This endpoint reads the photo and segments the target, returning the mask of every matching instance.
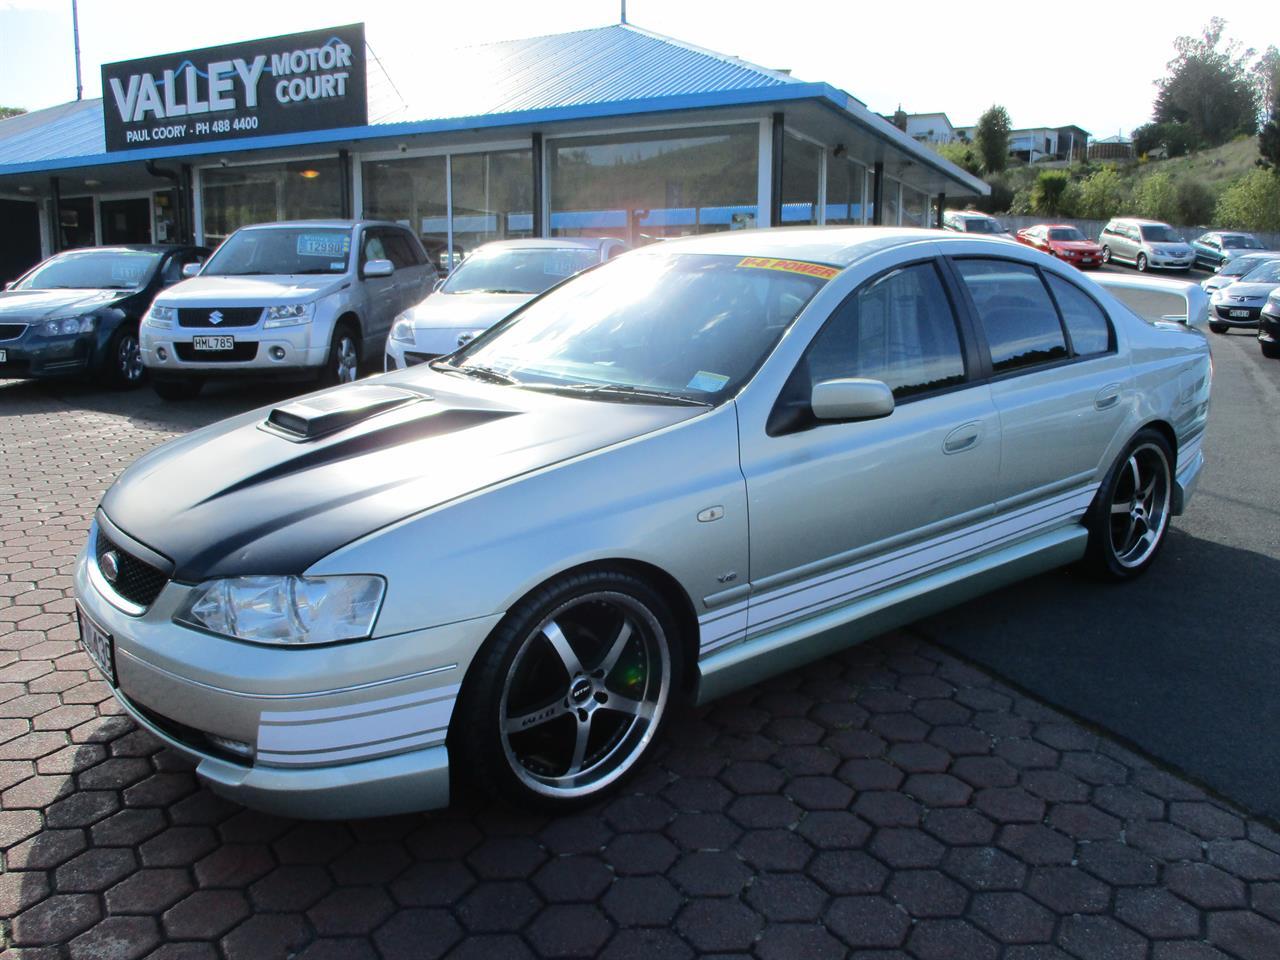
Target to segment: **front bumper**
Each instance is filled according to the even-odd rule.
[[[36,333],[33,325],[17,338],[0,341],[0,353],[5,357],[0,363],[0,379],[40,378],[77,375],[88,371],[93,365],[97,334],[93,332],[61,337],[46,337]]]
[[[1261,310],[1261,305],[1251,305],[1214,304],[1212,308],[1213,313],[1212,319],[1215,324],[1243,327],[1258,327]],[[1243,312],[1246,316],[1231,316],[1232,312],[1239,313]]]
[[[249,806],[283,815],[321,819],[376,816],[443,807],[449,802],[449,769],[446,738],[459,685],[471,657],[500,617],[494,616],[353,643],[291,649],[246,643],[218,637],[172,622],[192,588],[170,581],[142,615],[127,614],[102,578],[92,551],[86,548],[77,561],[74,578],[77,599],[89,618],[113,638],[117,699],[137,722],[198,763],[196,773],[218,793]]]
[[[224,329],[189,327],[157,328],[144,324],[141,329],[140,343],[144,366],[154,375],[176,380],[187,373],[218,377],[223,376],[279,374],[304,376],[318,373],[328,357],[328,337],[313,336],[314,323],[292,327],[263,330],[257,327],[231,327]],[[211,352],[207,355],[194,351],[194,337],[228,335],[234,338],[235,350],[224,353]],[[318,345],[312,343],[313,339],[324,340]]]
[[[1167,257],[1152,254],[1148,256],[1148,266],[1157,269],[1182,270],[1189,270],[1193,264],[1193,258],[1189,257]]]
[[[384,365],[387,371],[402,369],[441,356],[453,353],[475,336],[482,332],[484,328],[466,327],[433,327],[429,328],[415,328],[413,343],[387,338]]]
[[[1280,313],[1271,313],[1264,310],[1260,313],[1258,325],[1259,329],[1258,336],[1259,341],[1269,344],[1280,345]]]

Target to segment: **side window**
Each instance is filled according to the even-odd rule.
[[[172,254],[166,258],[161,270],[161,284],[166,287],[174,285],[182,279],[182,269],[185,261],[183,257],[178,254]]]
[[[1079,357],[1105,353],[1112,349],[1112,338],[1110,325],[1102,309],[1088,296],[1068,281],[1046,271],[1048,283],[1057,302],[1068,331],[1074,353]]]
[[[933,263],[923,263],[895,270],[874,280],[857,291],[836,310],[810,346],[797,372],[807,367],[808,386],[827,379],[855,377],[877,379],[889,385],[898,400],[963,382],[966,374],[955,314]]]
[[[405,241],[403,235],[397,231],[384,231],[381,238],[387,258],[391,260],[397,270],[409,268],[416,265],[411,249]]]
[[[366,232],[364,241],[362,258],[363,262],[378,259],[387,259],[387,253],[383,244],[381,237],[377,231],[370,231]]]
[[[1002,260],[962,259],[954,263],[972,298],[989,345],[994,373],[999,373],[1066,358],[1068,354],[1065,338],[1056,310],[1036,270],[1025,264]]]

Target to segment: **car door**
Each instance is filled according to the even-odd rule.
[[[750,522],[750,589],[748,633],[764,632],[922,576],[975,548],[974,532],[990,519],[1000,446],[998,420],[987,384],[976,381],[974,340],[960,321],[937,261],[925,259],[870,276],[836,308],[805,350],[775,402],[764,430],[754,419],[757,409],[742,412],[741,463],[747,486]],[[888,417],[858,422],[814,421],[808,401],[814,383],[844,376],[880,379],[893,388],[897,406]]]
[[[1011,259],[983,257],[956,257],[952,262],[990,356],[992,398],[999,413],[1001,448],[995,505],[999,514],[1082,509],[1087,507],[1132,398],[1128,363],[1118,352],[1115,332],[1103,308],[1082,288],[1061,274]]]
[[[361,242],[360,265],[360,275],[365,294],[367,313],[363,319],[366,356],[370,349],[380,351],[395,317],[400,311],[400,291],[397,271],[386,277],[366,277],[363,270],[370,260],[391,260],[384,238],[387,231],[382,228],[366,228]]]
[[[384,241],[389,255],[396,268],[399,294],[400,311],[406,310],[418,303],[430,293],[435,271],[429,266],[424,254],[420,253],[412,236],[405,230],[388,230]]]

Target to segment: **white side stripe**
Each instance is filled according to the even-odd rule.
[[[746,636],[779,627],[786,622],[808,616],[967,559],[1020,538],[1078,519],[1091,503],[1099,485],[1092,484],[1038,504],[869,559],[865,559],[765,593],[750,600],[746,628],[726,631],[727,624],[708,618],[701,622],[701,649],[704,653]]]

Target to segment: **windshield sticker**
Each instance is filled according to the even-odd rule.
[[[709,393],[715,393],[721,390],[729,380],[729,376],[703,371],[698,371],[687,384],[687,388]]]
[[[150,262],[149,259],[140,263],[120,262],[113,262],[110,269],[111,278],[113,282],[135,285],[139,284]]]
[[[303,256],[322,257],[330,259],[347,256],[350,246],[350,236],[345,234],[301,234],[297,237],[296,246],[296,255]]]
[[[576,251],[556,251],[546,257],[544,264],[544,273],[549,276],[562,277],[568,277],[578,272],[579,267]]]
[[[736,266],[743,267],[774,270],[810,276],[825,281],[831,279],[839,273],[839,268],[827,266],[821,264],[792,260],[757,257],[745,257]]]

